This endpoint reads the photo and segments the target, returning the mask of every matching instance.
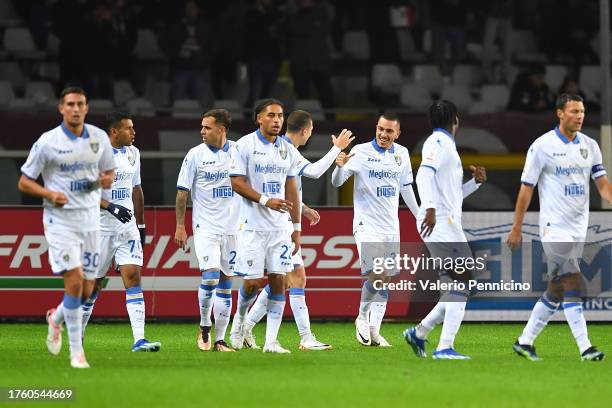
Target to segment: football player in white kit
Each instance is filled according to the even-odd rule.
[[[300,250],[292,256],[293,271],[287,274],[287,282],[291,309],[300,335],[299,350],[324,350],[331,349],[330,345],[317,340],[311,331],[308,310],[305,298],[306,274]],[[332,147],[326,155],[316,162],[312,163],[300,154],[297,179],[299,196],[299,204],[302,208],[302,214],[314,225],[320,221],[319,213],[302,203],[302,176],[317,179],[322,176],[333,163],[340,152],[347,147],[354,139],[351,131],[343,128],[338,137],[331,135]],[[284,138],[297,148],[305,145],[312,134],[313,128],[313,122],[311,114],[302,110],[295,110],[287,118],[287,132]],[[242,335],[245,347],[252,348],[259,348],[256,344],[252,329],[263,317],[266,312],[270,288],[267,284],[259,295],[255,303],[248,313],[244,322]],[[294,227],[290,217],[287,224],[290,233]],[[237,335],[233,337],[235,342],[240,342],[241,338]]]
[[[592,177],[601,197],[612,202],[612,187],[602,163],[602,155],[597,142],[581,132],[585,114],[583,100],[579,95],[561,94],[556,100],[556,113],[560,125],[535,140],[528,151],[521,179],[522,184],[517,198],[514,221],[507,243],[513,250],[521,244],[523,219],[532,197],[534,188],[537,183],[540,198],[539,231],[547,261],[548,288],[535,305],[525,328],[513,346],[514,352],[532,361],[539,360],[533,345],[536,337],[540,334],[562,303],[565,316],[577,343],[582,360],[597,361],[604,359],[604,354],[591,344],[588,336],[582,301],[584,287],[579,262],[587,233],[589,209],[589,185]]]
[[[284,121],[282,102],[272,99],[264,99],[255,107],[255,118],[259,129],[238,139],[230,175],[234,191],[242,196],[241,217],[241,228],[238,238],[237,272],[246,275],[239,292],[237,309],[232,330],[240,333],[247,309],[254,300],[266,269],[271,292],[268,298],[266,336],[263,352],[290,353],[280,345],[277,339],[285,304],[285,275],[293,270],[292,255],[300,249],[300,215],[299,196],[296,178],[298,171],[300,156],[295,147],[279,135]],[[290,235],[287,230],[287,215],[287,211],[294,222],[294,230]],[[239,349],[243,342],[235,342]]]
[[[234,194],[229,176],[231,157],[236,142],[227,140],[227,134],[231,125],[230,113],[224,109],[214,109],[204,113],[201,123],[201,134],[203,143],[191,149],[184,159],[177,182],[175,243],[184,249],[188,240],[185,225],[185,216],[187,197],[190,191],[193,204],[192,224],[194,246],[202,277],[198,292],[198,297],[200,312],[200,327],[197,338],[198,349],[206,351],[211,349],[210,333],[211,329],[211,311],[214,306],[215,328],[214,351],[225,352],[234,352],[224,340],[231,313],[232,302],[231,291],[236,255],[236,237],[239,227],[239,197]]]
[[[145,303],[141,283],[141,269],[143,265],[143,248],[145,241],[144,204],[144,195],[141,187],[140,164],[140,152],[133,144],[136,134],[133,122],[129,114],[122,112],[113,112],[107,116],[107,131],[111,142],[116,168],[116,174],[111,188],[102,190],[101,207],[106,210],[100,213],[101,238],[100,255],[100,266],[97,271],[94,289],[89,297],[83,304],[83,331],[85,329],[100,293],[103,283],[108,271],[114,264],[120,273],[126,292],[126,306],[132,330],[134,341],[131,348],[132,352],[159,351],[162,343],[148,341],[145,337]]]
[[[461,220],[463,199],[478,189],[486,179],[486,173],[483,167],[470,166],[473,178],[463,184],[463,167],[455,143],[455,139],[459,125],[459,119],[456,106],[451,102],[444,100],[434,101],[428,111],[428,117],[434,132],[426,139],[422,149],[422,161],[416,179],[421,202],[417,219],[417,225],[426,244],[431,256],[443,259],[450,256],[471,257],[472,255],[462,228]],[[454,340],[462,321],[469,292],[465,290],[451,290],[442,293],[440,299],[436,305],[418,326],[406,329],[403,334],[405,339],[418,357],[426,357],[425,344],[427,336],[436,325],[443,322],[442,333],[436,350],[433,354],[433,359],[470,359],[454,350]],[[462,275],[453,271],[438,271],[442,282],[452,282],[454,278],[453,274]]]
[[[387,271],[383,274],[376,274],[373,270],[372,258],[399,252],[400,234],[398,211],[400,194],[411,211],[416,216],[418,205],[412,187],[413,177],[408,149],[394,142],[401,134],[399,119],[394,113],[385,113],[379,117],[376,127],[375,138],[370,142],[356,145],[348,155],[341,153],[336,160],[337,165],[332,175],[332,184],[339,188],[350,176],[354,174],[354,207],[353,232],[360,259],[362,276],[367,278],[362,287],[359,314],[356,320],[356,340],[363,345],[370,346],[391,347],[388,342],[380,333],[380,329],[387,305],[388,293],[386,289],[379,290],[375,289],[378,281],[385,282],[398,271]]]
[[[85,123],[88,107],[86,93],[79,87],[68,87],[61,92],[59,106],[63,121],[59,126],[42,134],[32,148],[26,162],[22,167],[18,187],[21,192],[43,198],[43,222],[46,239],[48,243],[49,263],[54,274],[63,276],[65,289],[63,301],[58,307],[47,312],[48,329],[47,348],[52,355],[60,354],[62,323],[66,322],[70,347],[70,363],[73,368],[89,368],[82,345],[82,300],[90,296],[100,259],[100,187],[109,188],[113,182],[115,165],[111,146],[107,135],[103,130]],[[44,186],[35,181],[41,174]]]

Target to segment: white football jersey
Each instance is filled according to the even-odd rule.
[[[274,144],[267,141],[259,130],[244,136],[237,141],[230,176],[246,176],[248,182],[254,190],[271,198],[285,198],[285,187],[286,179],[297,176],[301,156],[293,145],[281,137],[276,137]],[[275,231],[287,229],[287,215],[263,206],[246,198],[242,198],[241,214],[240,218],[245,230],[260,231]]]
[[[462,211],[463,195],[462,184],[463,186],[463,169],[460,157],[457,151],[454,136],[444,129],[436,128],[430,136],[426,139],[422,149],[422,160],[420,166],[429,168],[435,171],[433,191],[436,200],[435,204],[436,216],[451,216],[460,223]],[[426,210],[425,206],[421,205],[417,218],[423,218]],[[416,187],[419,189],[418,182]]]
[[[122,206],[131,210],[134,215],[134,207],[132,199],[132,192],[134,187],[141,185],[140,164],[140,151],[134,146],[125,146],[120,149],[113,148],[114,157],[116,168],[115,178],[110,189],[102,189],[102,198],[108,201]],[[135,216],[127,223],[123,224],[107,211],[101,211],[100,224],[102,233],[121,233],[132,228],[136,228]]]
[[[234,150],[236,142],[228,141],[221,150],[203,143],[191,149],[187,154],[182,164],[177,183],[177,189],[190,191],[193,204],[192,221],[193,229],[200,228],[205,232],[213,234],[228,235],[237,234],[239,227],[239,207],[240,203],[237,195],[233,192],[229,176],[232,150]]]
[[[598,143],[579,131],[572,142],[561,133],[557,127],[541,136],[533,142],[528,151],[524,168],[521,178],[521,183],[533,186],[538,185],[540,204],[540,211],[539,220],[541,233],[545,227],[560,228],[575,237],[585,237],[587,232],[589,208],[589,194],[590,178],[594,179],[606,175],[602,162],[602,156]]]
[[[41,174],[45,187],[50,190],[64,193],[69,201],[61,208],[55,208],[52,203],[45,199],[43,200],[45,224],[49,222],[68,228],[82,231],[99,229],[99,221],[101,189],[91,185],[98,180],[101,172],[115,169],[111,143],[107,135],[104,131],[92,125],[85,124],[83,134],[79,137],[75,135],[63,124],[42,134],[32,147],[26,162],[21,168],[22,174],[32,179],[37,179]]]
[[[413,178],[409,154],[406,148],[398,144],[394,143],[390,149],[386,150],[378,146],[374,138],[371,142],[358,144],[349,152],[355,155],[342,167],[344,176],[347,178],[354,174],[354,209],[353,232],[369,231],[374,232],[383,232],[387,234],[399,234],[399,217],[398,213],[400,190],[413,183]]]

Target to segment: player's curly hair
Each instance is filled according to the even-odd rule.
[[[266,98],[268,99],[263,99],[257,102],[257,103],[254,110],[254,115],[253,119],[257,125],[257,116],[262,112],[269,106],[274,105],[280,105],[284,112],[284,107],[283,103],[279,100],[272,98]]]
[[[457,123],[458,115],[458,111],[455,104],[447,100],[437,100],[432,103],[428,110],[427,115],[432,128],[442,128],[450,132],[453,125]]]

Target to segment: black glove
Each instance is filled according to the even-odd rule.
[[[105,209],[108,211],[116,218],[122,223],[126,223],[130,221],[132,217],[132,214],[130,210],[120,205],[109,203],[107,208]]]
[[[146,238],[146,230],[144,226],[140,227],[138,227],[139,235],[140,233],[141,245],[143,249],[145,244]]]

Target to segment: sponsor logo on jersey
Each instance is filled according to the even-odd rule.
[[[388,179],[395,179],[399,178],[400,174],[400,172],[387,170],[377,170],[371,169],[370,171],[369,169],[368,177],[370,178],[383,179],[387,178]]]
[[[213,188],[213,198],[228,198],[233,196],[233,191],[231,187],[229,186],[224,186],[222,187],[217,187]]]
[[[382,159],[372,158],[368,158],[368,160],[366,161],[371,162],[380,162],[381,160]]]
[[[58,152],[58,154],[69,154],[73,152],[73,150],[65,150],[59,149]]]
[[[584,184],[578,183],[573,183],[565,185],[564,190],[565,196],[573,197],[584,196],[586,193],[586,189]]]
[[[94,169],[97,167],[97,162],[86,162],[82,161],[84,162],[64,163],[60,163],[59,167],[61,172],[77,172],[75,171]]]
[[[229,170],[225,170],[221,171],[219,170],[215,172],[203,172],[202,178],[203,177],[205,181],[211,182],[215,182],[228,177],[229,174]]]
[[[381,186],[377,187],[376,192],[377,190],[377,197],[391,197],[395,196],[396,190],[395,186],[391,186],[387,185],[389,186]]]
[[[287,172],[287,168],[273,164],[262,165],[260,164],[255,164],[255,172],[257,173],[268,174],[275,174],[280,173],[284,174]]]
[[[118,189],[113,189],[111,192],[111,199],[112,201],[116,200],[120,200],[129,199],[131,196],[130,190],[127,188],[116,188]]]
[[[89,180],[85,179],[81,179],[79,180],[74,180],[70,182],[70,191],[75,192],[84,191],[88,191],[92,188],[92,184]]]
[[[279,194],[281,191],[281,183],[277,182],[266,182],[268,183],[263,183],[263,193]]]
[[[555,175],[558,176],[569,176],[577,174],[582,174],[589,168],[578,166],[557,166],[555,169]]]

